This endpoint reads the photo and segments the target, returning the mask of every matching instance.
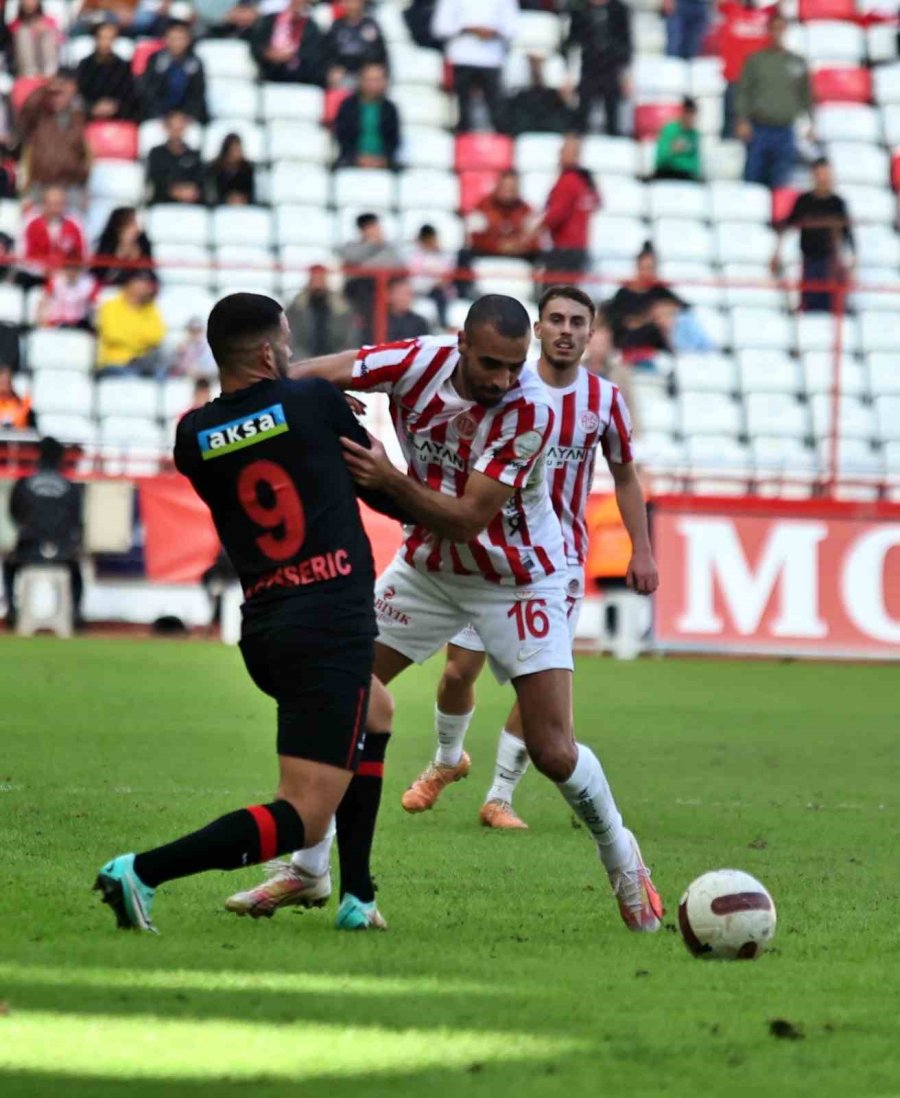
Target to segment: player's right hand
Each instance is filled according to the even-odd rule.
[[[355,416],[365,416],[367,409],[365,404],[360,400],[354,396],[348,393],[345,393],[345,399],[351,411]]]

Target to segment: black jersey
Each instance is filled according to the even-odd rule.
[[[265,380],[221,397],[188,414],[179,422],[174,453],[175,463],[209,507],[220,538],[240,578],[244,594],[244,634],[293,620],[310,632],[375,635],[373,600],[374,570],[371,548],[357,506],[357,490],[345,465],[340,435],[368,445],[368,439],[338,389],[323,379],[290,380]],[[377,493],[359,493],[375,508],[400,517]]]

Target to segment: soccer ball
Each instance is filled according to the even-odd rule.
[[[679,903],[678,920],[681,935],[688,949],[694,956],[724,959],[755,959],[765,950],[774,935],[776,924],[776,912],[774,902],[765,887],[751,875],[737,869],[720,869],[703,874],[688,885]]]

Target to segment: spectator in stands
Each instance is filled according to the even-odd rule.
[[[118,25],[120,32],[130,37],[154,37],[163,32],[166,18],[160,13],[168,10],[170,3],[161,3],[157,0],[83,0],[77,19],[70,33],[74,35],[89,34],[98,21],[114,19]]]
[[[614,343],[628,363],[651,363],[655,352],[671,350],[669,344],[653,317],[654,308],[663,297],[672,295],[669,287],[659,278],[656,252],[648,240],[637,255],[635,276],[622,286],[604,308],[612,327]]]
[[[408,276],[402,275],[390,279],[388,286],[387,340],[391,342],[410,339],[429,334],[430,328],[427,320],[413,310],[414,296],[412,284]]]
[[[581,47],[581,73],[578,90],[579,102],[577,116],[577,128],[582,134],[589,130],[593,105],[598,100],[602,101],[605,113],[606,133],[617,136],[620,132],[619,112],[622,98],[629,93],[627,72],[632,56],[632,43],[630,14],[623,0],[583,0],[572,12],[567,48]]]
[[[185,137],[189,123],[188,117],[181,110],[172,110],[165,115],[166,142],[150,151],[147,163],[147,179],[149,187],[149,202],[153,204],[164,202],[201,203],[203,196],[204,174],[199,152],[186,144]]]
[[[387,85],[387,70],[382,63],[367,63],[360,69],[358,91],[344,99],[339,108],[335,122],[335,135],[340,149],[336,167],[354,166],[364,168],[394,168],[400,143],[400,129],[399,114],[394,103],[386,97]]]
[[[711,0],[663,0],[663,11],[666,16],[666,52],[668,56],[691,60],[700,54],[709,23]]]
[[[322,48],[322,33],[310,13],[309,0],[289,0],[288,7],[277,13],[264,16],[255,24],[251,36],[251,47],[263,81],[288,82],[321,85],[323,81]]]
[[[209,387],[209,379],[217,376],[217,367],[206,338],[205,323],[201,317],[195,316],[188,321],[185,336],[175,350],[168,372],[170,376],[182,376],[197,380],[198,384],[202,383]]]
[[[48,83],[32,92],[22,106],[19,117],[19,129],[22,145],[21,176],[20,187],[23,192],[29,188],[60,185],[71,190],[71,200],[80,206],[83,202],[83,190],[89,174],[89,152],[85,137],[85,114],[77,97],[77,86],[74,71],[62,68]]]
[[[650,312],[650,321],[657,327],[670,351],[675,354],[716,352],[719,348],[705,330],[688,303],[669,290],[661,290]]]
[[[322,44],[327,86],[338,87],[352,82],[365,64],[376,63],[382,65],[387,65],[387,51],[379,25],[371,15],[366,14],[364,0],[342,0],[343,15],[332,23]]]
[[[373,278],[355,273],[361,268],[369,268],[387,271],[401,267],[402,263],[397,250],[386,241],[381,223],[377,215],[369,212],[359,215],[356,220],[359,238],[341,247],[340,252],[346,270],[345,295],[353,310],[358,336],[355,341],[362,343],[372,342],[375,299],[375,282]]]
[[[259,17],[256,0],[194,0],[193,5],[194,12],[199,24],[199,29],[203,36],[214,37],[245,36],[251,29]]]
[[[494,132],[506,132],[506,117],[501,82],[501,71],[516,30],[518,11],[516,0],[438,0],[434,13],[431,28],[433,35],[444,43],[445,56],[453,71],[453,87],[458,99],[458,133],[466,133],[475,129],[473,108],[474,92],[479,89],[484,99]]]
[[[504,256],[515,258],[533,259],[538,247],[535,226],[536,218],[532,207],[521,198],[519,175],[514,169],[501,172],[493,191],[478,202],[466,219],[467,247],[460,252],[459,267],[465,269],[471,266],[472,258],[479,256]]]
[[[657,137],[654,178],[695,181],[699,181],[701,177],[700,135],[696,127],[697,109],[696,101],[690,97],[684,97],[680,116],[662,127]]]
[[[78,88],[92,120],[136,120],[140,114],[135,84],[130,64],[115,53],[114,44],[118,34],[117,24],[105,19],[94,27],[95,51],[82,59],[77,68],[77,78]]]
[[[3,575],[6,603],[6,623],[9,628],[15,628],[17,617],[15,601],[15,578],[21,567],[36,565],[67,565],[70,572],[74,625],[81,626],[82,577],[79,562],[82,538],[82,490],[62,473],[64,451],[62,445],[49,436],[40,441],[37,473],[16,481],[10,498],[9,513],[19,532],[14,552],[3,563]]]
[[[240,205],[253,204],[255,200],[255,169],[253,163],[245,157],[241,136],[236,133],[230,133],[224,138],[217,157],[207,167],[207,193],[210,203],[214,205]]]
[[[600,208],[601,202],[599,191],[591,173],[580,165],[581,139],[574,135],[567,135],[562,144],[560,154],[560,174],[549,195],[540,228],[550,237],[551,249],[542,257],[546,276],[553,275],[555,281],[564,281],[567,277],[584,271],[588,264],[589,227],[592,214]]]
[[[0,285],[16,281],[16,270],[14,262],[17,252],[15,239],[7,233],[0,231]]]
[[[722,137],[728,139],[734,137],[735,123],[735,103],[737,87],[747,59],[750,55],[766,47],[769,43],[769,20],[772,9],[768,4],[763,5],[760,0],[725,0],[721,5],[722,21],[718,30],[719,49],[723,60],[723,74],[726,84],[723,102],[723,116]]]
[[[346,345],[347,333],[350,326],[350,311],[341,293],[329,289],[327,268],[323,265],[317,263],[310,268],[307,284],[294,298],[288,306],[286,312],[292,335],[294,356],[298,358],[307,358],[336,352]]]
[[[769,24],[772,45],[751,55],[746,61],[737,92],[736,102],[737,136],[748,145],[744,174],[745,181],[765,184],[774,189],[784,186],[789,180],[796,157],[794,126],[800,115],[811,115],[812,99],[809,71],[803,58],[787,50],[784,43],[787,26],[786,19],[777,11],[772,14]]]
[[[0,429],[7,430],[24,430],[34,426],[35,420],[29,397],[17,395],[13,383],[13,372],[11,366],[0,362]]]
[[[158,287],[156,276],[152,271],[136,269],[125,273],[119,294],[102,302],[97,311],[96,324],[98,336],[97,363],[97,376],[158,375],[163,367],[160,350],[166,331],[162,316],[155,301]]]
[[[564,133],[572,130],[574,122],[573,111],[559,90],[547,87],[544,82],[544,55],[533,52],[528,54],[530,84],[516,93],[510,100],[508,107],[510,133],[517,135],[530,132]]]
[[[83,267],[69,266],[50,275],[38,308],[38,325],[44,327],[74,328],[92,330],[91,315],[98,288],[96,279]]]
[[[20,252],[25,261],[18,280],[27,288],[44,282],[48,274],[66,264],[82,264],[87,256],[87,246],[84,232],[79,220],[66,213],[66,191],[58,185],[45,188],[41,205],[28,217],[23,226]]]
[[[18,77],[51,76],[58,70],[61,36],[60,29],[55,19],[44,13],[42,0],[19,0],[17,17],[10,25],[9,29],[12,41],[14,70]]]
[[[452,273],[456,265],[455,257],[441,248],[437,231],[432,224],[424,224],[420,229],[414,246],[407,257],[407,268],[413,280],[413,289],[416,294],[430,298],[436,306],[440,326],[447,327],[447,306],[454,293]]]
[[[809,283],[846,282],[849,268],[854,264],[854,241],[849,212],[846,203],[834,190],[833,172],[827,159],[819,158],[812,164],[812,189],[798,196],[788,216],[778,227],[779,232],[776,249],[771,265],[776,278],[782,273],[781,246],[784,233],[789,229],[799,229],[802,260],[802,280]],[[834,294],[826,290],[804,290],[801,299],[802,310],[810,312],[830,312],[834,305]]]
[[[135,207],[119,207],[112,211],[100,236],[93,259],[101,261],[91,270],[94,277],[104,286],[120,284],[126,271],[135,265],[152,259],[152,249],[149,239],[141,227]]]
[[[205,378],[199,378],[195,381],[192,393],[191,404],[187,411],[195,410],[204,406],[211,400],[212,390],[210,381]]]
[[[180,111],[203,125],[209,120],[206,99],[205,73],[202,63],[193,50],[192,34],[188,23],[173,20],[166,29],[163,48],[150,56],[139,86],[144,118],[149,119],[162,117],[173,111]]]

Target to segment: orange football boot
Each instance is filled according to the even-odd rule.
[[[467,777],[470,770],[470,758],[464,751],[457,766],[449,766],[435,762],[431,763],[408,788],[401,798],[402,807],[409,813],[420,813],[432,808],[447,785]]]
[[[518,816],[509,802],[498,799],[488,801],[482,805],[479,814],[480,821],[483,826],[496,829],[517,830],[528,829],[528,825]]]

